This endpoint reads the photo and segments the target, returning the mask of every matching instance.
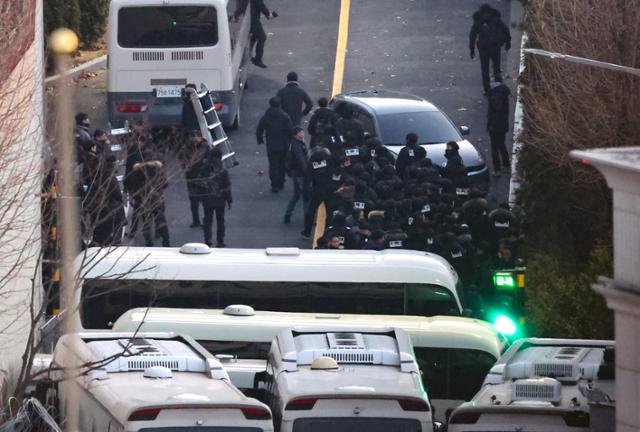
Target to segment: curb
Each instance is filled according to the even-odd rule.
[[[107,55],[103,55],[67,71],[64,76],[71,77],[78,75],[88,69],[94,68],[98,68],[106,65],[107,61]],[[44,83],[47,84],[54,82],[63,76],[63,74],[58,74],[45,78]]]

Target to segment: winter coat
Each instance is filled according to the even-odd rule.
[[[364,143],[364,129],[358,120],[351,118],[342,118],[336,122],[336,128],[346,146],[351,147],[361,147]]]
[[[310,154],[308,165],[308,171],[311,182],[312,190],[311,188],[312,195],[324,200],[331,200],[334,191],[332,178],[334,171],[334,164],[330,153],[326,148],[320,147],[315,147]]]
[[[287,154],[287,170],[290,177],[306,177],[308,172],[308,154],[306,146],[304,142],[297,139],[293,139],[290,145],[289,154]]]
[[[271,153],[278,152],[286,152],[293,133],[293,125],[289,116],[286,112],[279,108],[269,107],[259,122],[256,131],[256,136],[258,144],[262,144],[266,134],[266,141],[267,151]]]
[[[492,132],[507,132],[509,129],[509,98],[511,93],[509,88],[504,84],[500,84],[491,88],[488,93],[488,101],[489,103],[487,119],[487,131]]]
[[[471,52],[474,52],[476,44],[479,50],[505,46],[506,49],[509,49],[511,44],[511,37],[509,29],[502,20],[500,12],[491,7],[484,7],[473,14],[473,24],[469,36],[469,47]]]
[[[301,88],[297,81],[294,81],[289,82],[277,92],[277,97],[280,98],[282,108],[289,116],[294,126],[300,125],[303,116],[307,115],[311,111],[313,104],[310,98],[305,90]],[[304,111],[302,106],[304,102]]]
[[[324,134],[324,127],[329,126],[334,126],[337,119],[337,114],[332,110],[325,107],[321,107],[315,110],[309,121],[308,130],[309,134],[313,136],[320,135]]]
[[[467,179],[467,169],[464,164],[458,152],[453,152],[447,155],[447,161],[445,165],[441,170],[441,175],[445,178],[451,180],[456,186],[461,185],[465,183]]]
[[[199,131],[200,127],[197,118],[192,102],[189,96],[185,96],[183,100],[183,104],[181,116],[181,126],[183,131],[188,132],[196,130]]]
[[[211,158],[205,156],[194,165],[191,181],[193,185],[194,196],[200,197],[206,207],[220,207],[225,205],[225,203],[232,203],[231,184],[228,172],[224,167],[219,159]]]
[[[418,160],[426,158],[426,151],[422,146],[417,145],[412,147],[408,146],[403,147],[400,151],[395,165],[397,174],[401,179],[405,179],[405,172],[408,167],[416,163]]]
[[[270,15],[270,11],[265,5],[263,0],[251,0],[250,2],[251,6],[250,10],[251,16],[251,29],[253,30],[257,28],[257,27],[261,25],[260,20],[260,16],[261,12],[266,18]]]

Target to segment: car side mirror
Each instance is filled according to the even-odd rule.
[[[459,127],[461,135],[465,136],[470,134],[470,128],[467,126],[461,126]]]
[[[433,432],[446,432],[447,430],[447,426],[441,422],[437,421],[434,421],[433,424]]]
[[[474,313],[473,309],[465,308],[464,310],[463,308],[462,315],[464,317],[473,317],[473,313]]]

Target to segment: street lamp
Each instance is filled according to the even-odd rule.
[[[78,332],[75,317],[77,308],[75,304],[75,272],[73,263],[79,251],[78,245],[79,237],[79,206],[74,171],[76,160],[74,141],[71,96],[72,98],[70,77],[67,73],[70,64],[69,55],[77,49],[79,41],[77,36],[71,29],[61,28],[54,31],[49,37],[49,45],[55,56],[56,67],[59,74],[58,87],[59,91],[56,103],[58,122],[58,140],[56,148],[59,167],[59,201],[61,253],[62,261],[60,302],[64,317],[64,334]],[[76,431],[79,417],[78,403],[79,399],[78,390],[75,385],[71,383],[69,397],[65,405],[66,431]],[[72,369],[65,371],[65,379],[72,379],[76,371]]]

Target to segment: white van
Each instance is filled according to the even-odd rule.
[[[402,330],[385,327],[363,329],[349,326],[336,329],[328,329],[321,327],[299,327],[281,330],[273,341],[269,355],[265,377],[268,402],[273,412],[275,429],[284,432],[314,432],[319,431],[346,432],[383,432],[392,431],[415,432],[432,432],[433,428],[429,400],[421,385],[418,367],[413,357],[409,337]]]
[[[235,305],[222,309],[137,308],[126,312],[114,324],[113,331],[175,331],[192,337],[211,353],[220,357],[234,384],[249,395],[260,398],[261,392],[254,388],[254,374],[263,371],[272,340],[280,330],[293,326],[321,326],[328,328],[351,326],[374,328],[385,326],[400,328],[409,334],[417,362],[421,370],[423,383],[429,395],[435,418],[444,422],[448,413],[465,401],[470,400],[480,388],[487,373],[506,348],[508,342],[489,323],[469,318],[445,316],[426,317],[408,316],[302,313],[255,311],[250,306]]]
[[[447,432],[474,432],[481,431],[504,432],[520,431],[535,432],[591,432],[590,395],[596,387],[607,387],[612,395],[614,384],[612,378],[614,366],[613,361],[606,361],[613,355],[607,355],[607,351],[613,352],[615,342],[608,340],[582,340],[529,338],[517,340],[498,361],[488,374],[481,389],[470,402],[464,403],[451,414]],[[604,380],[609,381],[608,386],[599,385]],[[616,425],[612,422],[608,430],[614,430]]]
[[[171,126],[181,124],[182,90],[187,83],[204,84],[214,92],[218,114],[224,126],[237,126],[240,119],[240,100],[248,77],[250,14],[248,0],[133,0],[110,0],[108,39],[108,99],[109,115],[112,125],[120,127],[126,120],[147,119],[152,126]]]
[[[450,264],[437,255],[417,251],[305,250],[293,248],[241,249],[211,249],[202,244],[188,244],[180,248],[117,247],[87,250],[76,259],[81,287],[77,292],[81,323],[86,329],[105,329],[127,310],[135,307],[158,306],[219,309],[231,304],[242,303],[264,310],[299,312],[434,315],[461,315],[462,310],[457,287],[460,280]]]
[[[187,431],[273,431],[271,412],[268,407],[255,399],[248,398],[230,383],[228,376],[218,361],[190,338],[170,333],[131,333],[97,332],[65,335],[57,343],[53,357],[53,368],[73,368],[82,365],[76,378],[59,383],[60,412],[64,414],[69,396],[70,386],[75,386],[79,417],[78,431],[102,431],[170,431],[174,432]]]

